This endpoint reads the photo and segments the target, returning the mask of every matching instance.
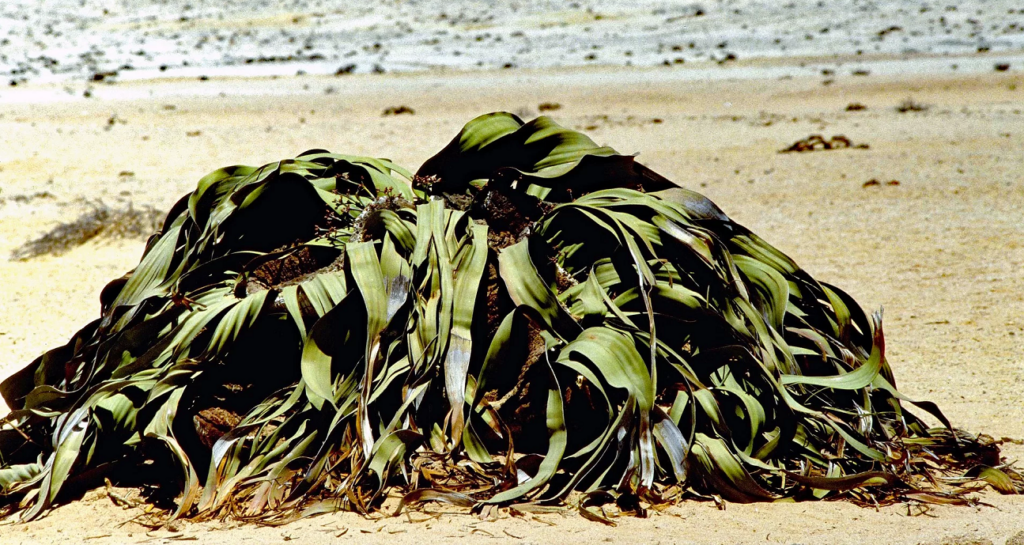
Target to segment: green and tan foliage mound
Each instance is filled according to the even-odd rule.
[[[405,505],[438,500],[473,507],[571,505],[598,519],[588,507],[614,501],[626,510],[667,504],[689,496],[739,502],[842,496],[860,502],[966,502],[965,493],[988,483],[1007,493],[1022,487],[991,441],[953,430],[935,405],[901,396],[886,358],[880,313],[868,317],[844,291],[812,278],[781,252],[730,219],[710,200],[669,181],[623,155],[543,117],[527,123],[508,113],[478,117],[414,175],[389,161],[315,151],[258,168],[236,166],[210,173],[171,210],[136,269],[103,289],[101,317],[3,383],[2,394],[12,408],[0,431],[0,485],[8,510],[30,520],[44,514],[73,489],[96,485],[104,477],[149,487],[153,500],[168,507],[167,518],[230,516],[276,522],[335,509],[373,511],[388,493],[403,493]],[[945,427],[930,430],[911,410],[929,414]]]

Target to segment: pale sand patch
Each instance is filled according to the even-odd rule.
[[[127,200],[166,209],[209,170],[235,163],[259,164],[315,148],[355,154],[385,155],[413,169],[445,144],[472,116],[496,109],[535,113],[540,102],[557,102],[556,119],[626,153],[640,152],[639,160],[668,177],[707,194],[729,214],[792,256],[814,276],[846,289],[869,310],[884,305],[889,356],[902,391],[938,403],[957,426],[997,436],[1024,437],[1024,157],[1024,77],[1014,72],[955,77],[846,78],[824,87],[818,79],[694,82],[639,71],[543,72],[262,80],[117,84],[100,88],[95,99],[0,104],[0,256],[80,212],[75,199]],[[542,542],[571,539],[583,543],[610,541],[724,543],[787,543],[936,542],[951,536],[985,537],[998,545],[1024,528],[1024,498],[987,494],[982,498],[997,508],[937,508],[931,517],[907,517],[905,506],[872,511],[843,503],[732,505],[720,512],[712,504],[688,503],[646,520],[628,518],[612,529],[573,516],[542,516],[557,526],[515,519],[483,522],[468,516],[443,516],[434,522],[411,524],[403,517],[373,521],[349,514],[330,515],[274,529],[215,523],[183,525],[184,533],[210,543],[277,542],[290,538],[315,543],[347,539],[397,542],[520,540]],[[0,259],[0,375],[10,374],[96,317],[101,286],[137,263],[143,243],[94,241],[61,257],[18,262]],[[148,541],[145,529],[125,521],[139,512],[117,509],[98,491],[36,523],[0,527],[0,542],[23,543],[116,543]],[[812,133],[844,135],[871,148],[782,155],[775,152]],[[893,108],[907,97],[930,107],[926,112],[899,114]],[[405,104],[416,114],[381,117],[384,108]],[[55,196],[17,203],[12,198],[44,191]],[[1024,448],[1008,444],[1006,455],[1020,458]],[[849,102],[864,103],[867,111],[846,112]],[[882,185],[862,187],[872,177]]]

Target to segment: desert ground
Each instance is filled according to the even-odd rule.
[[[145,241],[99,236],[63,254],[20,260],[7,257],[61,223],[71,222],[100,202],[114,208],[150,206],[165,211],[205,173],[229,164],[263,164],[313,148],[390,158],[413,169],[448,142],[465,122],[482,113],[504,109],[528,118],[543,113],[627,154],[683,185],[705,193],[733,217],[793,257],[814,276],[848,290],[866,309],[885,308],[888,356],[903,393],[938,403],[957,427],[1017,441],[1003,445],[1009,461],[1024,457],[1024,152],[1024,57],[1004,51],[951,57],[925,55],[912,62],[878,56],[862,75],[852,75],[848,67],[821,73],[838,58],[738,59],[723,67],[593,67],[334,75],[171,77],[90,84],[89,98],[66,82],[30,82],[0,91],[0,377],[13,372],[99,315],[99,289],[137,263]],[[487,519],[431,508],[436,517],[332,514],[273,528],[228,522],[184,523],[154,531],[132,522],[143,507],[118,508],[101,488],[33,523],[0,525],[1,543],[170,543],[182,540],[216,543],[379,541],[392,543],[463,542],[859,543],[1024,543],[1024,497],[984,492],[977,507],[935,507],[923,515],[899,506],[871,509],[840,502],[753,504],[684,503],[647,519],[621,518],[615,528],[588,521],[573,513]],[[786,154],[780,151],[811,134],[842,135],[868,147]],[[415,113],[382,115],[386,109],[405,105]],[[992,69],[1009,58],[1008,70]]]
[[[1024,45],[1024,12],[1018,0],[972,0],[935,3],[915,0],[788,0],[784,2],[749,0],[682,1],[676,0],[517,0],[509,2],[422,0],[409,1],[329,0],[224,0],[212,3],[189,0],[7,0],[0,7],[0,73],[16,84],[41,81],[97,81],[232,75],[359,74],[451,69],[470,70],[610,66],[651,66],[729,62],[748,59],[788,59],[805,56],[849,56],[860,60],[878,56],[996,54],[1019,52]],[[805,65],[803,73],[814,73],[815,67]]]

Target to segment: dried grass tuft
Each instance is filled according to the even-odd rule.
[[[162,223],[165,214],[148,205],[136,208],[130,201],[125,208],[113,208],[100,201],[88,203],[90,209],[71,222],[61,223],[41,236],[22,245],[11,252],[11,260],[24,261],[45,255],[60,256],[89,241],[100,236],[111,239],[144,239],[158,230]]]

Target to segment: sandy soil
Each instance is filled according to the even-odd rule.
[[[904,393],[937,402],[957,426],[999,437],[1024,438],[1024,135],[1024,77],[1019,70],[903,76],[841,77],[824,86],[822,77],[752,77],[768,63],[706,82],[678,69],[511,71],[451,75],[435,74],[264,79],[172,80],[101,85],[90,100],[41,85],[4,91],[0,113],[0,376],[13,372],[46,349],[60,344],[98,313],[99,288],[138,262],[143,242],[96,240],[63,256],[19,261],[5,260],[12,251],[60,222],[75,219],[89,200],[167,208],[206,172],[233,163],[259,164],[318,147],[354,154],[385,155],[413,169],[447,142],[465,122],[481,112],[503,109],[531,117],[545,101],[562,105],[549,114],[642,161],[672,179],[706,193],[736,219],[788,253],[815,276],[843,287],[867,308],[885,307],[890,360]],[[730,505],[724,512],[707,503],[687,503],[645,520],[625,518],[613,529],[569,514],[481,521],[471,516],[444,514],[429,520],[332,514],[278,528],[260,528],[232,523],[182,524],[178,530],[151,532],[129,521],[142,511],[115,507],[101,490],[32,524],[0,526],[0,543],[114,543],[195,539],[205,543],[371,541],[553,542],[790,543],[1002,543],[1024,531],[1024,498],[987,493],[980,498],[990,506],[934,508],[927,516],[908,516],[906,506],[872,510],[837,502]],[[840,133],[871,148],[780,155],[777,151],[815,132],[829,137]],[[384,109],[401,104],[416,110],[414,115],[381,116]],[[899,114],[895,108],[909,98],[926,110]],[[1023,446],[1008,444],[1005,451],[1011,459],[1024,455]],[[867,106],[863,111],[846,111],[853,101]]]

